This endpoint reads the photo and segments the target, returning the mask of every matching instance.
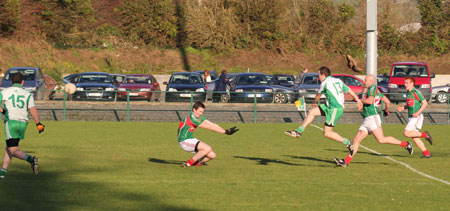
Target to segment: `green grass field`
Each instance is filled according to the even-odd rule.
[[[214,133],[200,128],[196,132],[196,137],[212,146],[218,157],[205,167],[180,168],[180,164],[190,158],[191,154],[182,151],[176,140],[177,123],[149,123],[143,122],[123,123],[101,122],[46,122],[46,132],[38,135],[32,123],[25,139],[20,145],[22,150],[39,157],[40,175],[33,176],[28,163],[15,159],[10,167],[6,178],[0,181],[0,210],[157,210],[345,210],[447,210],[450,205],[450,185],[429,179],[383,157],[362,149],[353,160],[349,168],[337,168],[332,160],[333,156],[343,158],[347,153],[344,145],[324,138],[320,129],[308,127],[301,140],[284,137],[283,131],[296,128],[298,124],[238,124],[240,131],[232,136]],[[371,136],[364,141],[363,145],[403,162],[420,171],[450,182],[450,143],[447,136],[450,125],[433,126],[427,125],[423,127],[434,135],[435,145],[428,147],[434,158],[420,159],[421,154],[415,146],[415,153],[410,157],[402,147],[388,145],[379,145]],[[347,137],[352,137],[360,125],[339,125],[335,130]],[[385,134],[401,138],[404,125],[385,125]],[[234,124],[220,124],[228,128]]]

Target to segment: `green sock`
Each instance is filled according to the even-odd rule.
[[[343,144],[346,145],[350,144],[350,140],[346,138],[344,138]]]
[[[301,133],[303,133],[305,129],[303,126],[301,126],[297,128],[297,131]]]
[[[33,156],[31,156],[27,154],[26,153],[25,159],[27,162],[32,163],[33,159]]]
[[[3,168],[1,168],[0,172],[0,176],[5,176],[7,171],[7,169]]]

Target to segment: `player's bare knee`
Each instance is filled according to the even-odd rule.
[[[411,131],[409,131],[405,130],[403,134],[405,137],[411,137]]]
[[[216,155],[214,151],[212,151],[206,156],[210,159],[212,159],[216,158]]]

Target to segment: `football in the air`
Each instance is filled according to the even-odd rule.
[[[64,87],[64,91],[68,94],[74,94],[76,90],[76,86],[74,84],[70,83],[66,84]]]

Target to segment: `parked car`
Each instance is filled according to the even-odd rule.
[[[76,74],[72,74],[68,75],[63,78],[63,82],[64,84],[71,83],[76,84],[77,81],[75,81],[79,79],[78,78],[79,74],[77,72]]]
[[[442,86],[437,86],[432,88],[432,99],[439,103],[447,103],[449,99],[450,91],[450,83],[447,84]]]
[[[131,74],[127,75],[125,79],[121,81],[120,85],[117,89],[117,100],[127,100],[127,91],[130,100],[139,100],[156,101],[160,101],[161,90],[159,84],[154,76],[146,74]]]
[[[273,98],[274,98],[273,102],[281,104],[282,103],[295,102],[298,98],[298,93],[295,89],[294,86],[288,86],[278,85],[280,84],[279,82],[281,81],[277,81],[276,76],[283,79],[284,75],[280,76],[281,75],[273,75],[275,76],[270,75],[266,75],[268,79],[269,83],[269,85],[273,90]],[[293,85],[294,85],[294,78],[292,75],[292,80],[288,80],[292,82],[292,84]],[[291,83],[286,83],[284,84],[290,85]]]
[[[82,73],[75,79],[76,91],[71,98],[74,100],[102,100],[111,101],[115,100],[115,92],[113,82],[111,78],[108,73],[100,72],[85,72],[87,73]]]
[[[386,93],[388,92],[388,85],[389,81],[389,77],[386,73],[382,75],[377,75],[377,85],[381,92]]]
[[[194,101],[205,101],[206,97],[206,89],[204,81],[199,73],[189,72],[180,72],[176,73],[173,73],[170,78],[169,82],[162,83],[168,87],[166,87],[165,100],[166,102],[181,101],[190,101],[192,96]]]
[[[254,102],[256,96],[257,102],[267,102],[269,103],[273,101],[273,90],[270,86],[266,75],[262,73],[239,73],[236,77],[233,87],[230,93],[230,102]]]
[[[200,74],[205,83],[205,87],[207,92],[206,97],[207,100],[212,100],[213,94],[214,88],[215,90],[215,85],[219,77],[217,72],[213,70],[209,71],[211,79],[211,81],[209,82],[205,82],[207,81],[203,78],[204,76],[204,71],[193,71],[196,73]]]
[[[431,98],[431,90],[432,92],[431,83],[431,79],[435,77],[434,73],[431,73],[427,64],[422,62],[398,62],[393,64],[389,76],[388,91],[389,93],[388,98],[393,102],[404,102],[406,99],[406,91],[404,83],[406,77],[413,77],[415,80],[415,88],[421,92],[424,96],[427,101]],[[401,94],[394,94],[399,93]]]
[[[12,86],[12,74],[19,72],[24,76],[23,88],[33,94],[34,100],[43,100],[46,94],[46,82],[44,76],[41,69],[37,67],[12,67],[7,70],[1,84],[0,89],[3,89]]]
[[[273,77],[273,84],[276,85],[292,88],[295,88],[295,79],[293,75],[285,74],[274,74]]]
[[[319,92],[321,82],[320,82],[318,73],[305,73],[300,81],[299,88],[298,86],[299,97],[304,97],[305,101],[309,102],[313,102],[317,93]],[[325,95],[321,95],[321,102],[325,102]]]
[[[115,87],[115,89],[117,89],[126,77],[126,75],[124,74],[109,74],[112,80]]]

